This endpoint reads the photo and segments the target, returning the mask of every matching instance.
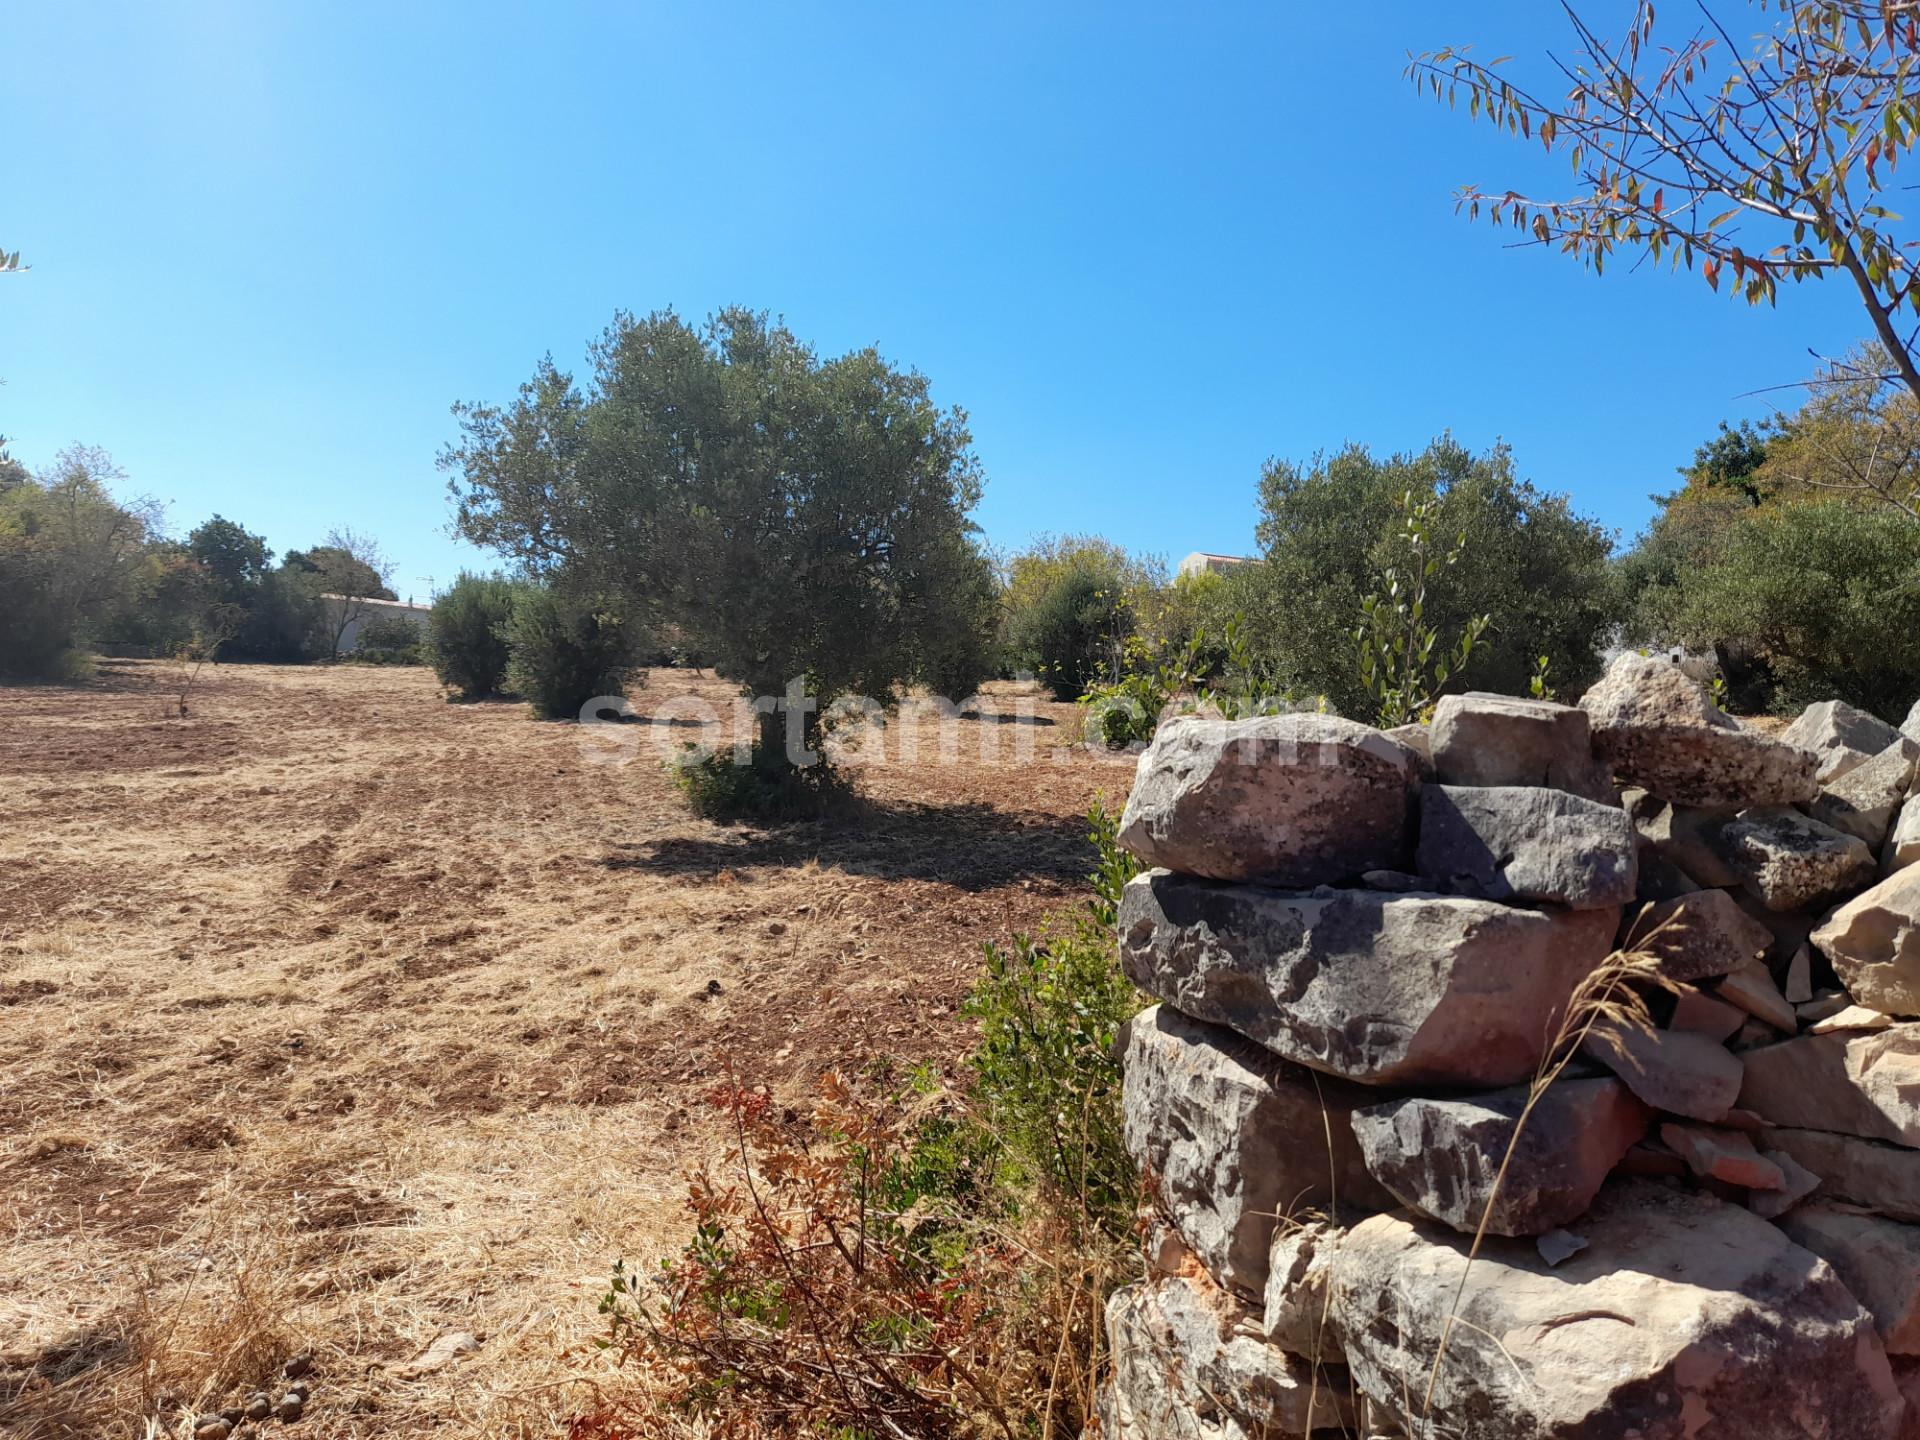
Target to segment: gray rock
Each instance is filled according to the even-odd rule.
[[[1790,1434],[1892,1440],[1903,1407],[1870,1317],[1834,1274],[1767,1221],[1711,1197],[1637,1180],[1610,1183],[1580,1228],[1589,1248],[1551,1267],[1525,1240],[1490,1239],[1469,1268],[1470,1238],[1396,1214],[1379,1215],[1350,1230],[1333,1255],[1333,1319],[1358,1386],[1377,1400],[1402,1406],[1409,1434],[1483,1440],[1754,1440]],[[1428,1377],[1436,1376],[1431,1414],[1423,1414]]]
[[[1578,909],[1621,906],[1635,899],[1637,880],[1636,836],[1625,811],[1558,790],[1519,786],[1473,787],[1440,784],[1423,787],[1420,797],[1420,824],[1415,869],[1437,889],[1492,899],[1552,902]]]
[[[1725,861],[1740,875],[1743,885],[1771,911],[1790,911],[1824,901],[1869,881],[1878,871],[1873,853],[1859,838],[1836,831],[1793,808],[1778,806],[1746,810],[1719,826],[1715,840]]]
[[[1821,1177],[1801,1166],[1788,1152],[1776,1149],[1765,1149],[1760,1152],[1763,1158],[1775,1166],[1782,1174],[1784,1183],[1778,1190],[1750,1190],[1747,1200],[1748,1208],[1755,1214],[1768,1219],[1775,1219],[1790,1212],[1822,1185]]]
[[[1318,1363],[1344,1361],[1328,1318],[1329,1296],[1326,1288],[1332,1250],[1342,1231],[1325,1220],[1310,1219],[1298,1224],[1284,1224],[1276,1230],[1270,1254],[1269,1274],[1264,1295],[1263,1325],[1268,1339],[1293,1354]]]
[[[1819,1192],[1823,1199],[1863,1206],[1898,1220],[1920,1223],[1920,1150],[1828,1131],[1799,1128],[1769,1128],[1761,1140],[1767,1155],[1782,1153],[1820,1177]]]
[[[1843,1212],[1824,1206],[1806,1206],[1778,1221],[1793,1241],[1829,1263],[1873,1317],[1884,1346],[1890,1355],[1920,1355],[1920,1227],[1880,1217]]]
[[[1580,702],[1590,719],[1595,753],[1625,782],[1677,805],[1718,808],[1746,805],[1792,804],[1811,800],[1817,792],[1816,755],[1745,728],[1714,706],[1704,689],[1669,662],[1624,653]]]
[[[1681,1030],[1656,1030],[1631,1020],[1600,1020],[1590,1027],[1581,1053],[1609,1067],[1640,1101],[1660,1111],[1712,1123],[1723,1119],[1734,1105],[1741,1088],[1743,1063],[1719,1042],[1705,1035]]]
[[[1920,1145],[1920,1084],[1913,1078],[1920,1069],[1920,1024],[1906,1024],[1875,1032],[1847,1032],[1806,1036],[1746,1052],[1739,1105],[1764,1117],[1770,1126],[1825,1130],[1908,1145]]]
[[[1782,742],[1815,752],[1819,759],[1817,778],[1822,785],[1831,783],[1895,743],[1900,732],[1877,717],[1837,700],[1810,705],[1779,737]]]
[[[1765,926],[1744,912],[1732,896],[1722,890],[1701,890],[1674,900],[1651,905],[1642,910],[1628,930],[1623,948],[1657,956],[1662,974],[1679,983],[1725,976],[1757,960],[1772,944],[1773,936]]]
[[[1813,997],[1812,976],[1812,957],[1810,944],[1803,942],[1796,950],[1789,964],[1785,980],[1781,987],[1784,998],[1797,1009],[1801,1004],[1811,1002]]]
[[[1643,850],[1650,850],[1702,888],[1726,888],[1740,885],[1740,875],[1721,858],[1712,842],[1712,835],[1725,816],[1718,812],[1673,805],[1636,789],[1623,792],[1623,801],[1633,822]]]
[[[1252,1296],[1264,1287],[1273,1232],[1283,1217],[1315,1210],[1361,1214],[1395,1204],[1394,1197],[1372,1179],[1351,1128],[1351,1109],[1372,1099],[1367,1092],[1293,1067],[1231,1032],[1158,1005],[1131,1020],[1125,1041],[1122,1106],[1125,1143],[1134,1159],[1156,1181],[1158,1203],[1188,1247],[1220,1281]]]
[[[1172,1437],[1202,1437],[1206,1440],[1269,1440],[1351,1428],[1354,1418],[1350,1384],[1338,1368],[1321,1369],[1267,1341],[1253,1313],[1197,1270],[1188,1274],[1160,1277],[1118,1290],[1108,1301],[1106,1319],[1113,1374],[1101,1433],[1119,1440],[1168,1440]]]
[[[1913,739],[1920,740],[1920,700],[1917,700],[1909,711],[1901,727],[1901,733]]]
[[[1893,825],[1884,849],[1882,859],[1883,867],[1889,873],[1920,862],[1920,795],[1905,803]]]
[[[1523,1126],[1520,1122],[1530,1091],[1525,1087],[1452,1099],[1406,1098],[1355,1111],[1351,1122],[1375,1179],[1417,1212],[1471,1235],[1485,1218],[1490,1233],[1505,1236],[1540,1235],[1583,1215],[1616,1163],[1647,1132],[1650,1114],[1616,1079],[1560,1080],[1543,1092]]]
[[[1608,770],[1593,754],[1588,714],[1577,707],[1509,696],[1474,692],[1444,697],[1436,704],[1431,733],[1431,752],[1436,777],[1444,784],[1480,787],[1530,786],[1559,790],[1611,805],[1615,797]]]
[[[1137,985],[1191,1015],[1228,1026],[1288,1059],[1371,1084],[1423,1084],[1489,1088],[1516,1083],[1533,1075],[1574,989],[1610,953],[1618,914],[1613,911],[1521,910],[1478,899],[1364,891],[1291,892],[1210,883],[1152,870],[1128,882],[1120,905],[1119,940],[1123,966]]]
[[[1855,1000],[1891,1015],[1920,1016],[1920,868],[1908,866],[1839,907],[1812,936],[1812,943],[1830,960],[1839,979]]]
[[[1689,986],[1681,986],[1676,994],[1673,1012],[1666,1026],[1671,1030],[1697,1033],[1723,1044],[1740,1029],[1747,1017],[1747,1012],[1741,1008]]]
[[[1411,800],[1418,781],[1416,753],[1371,728],[1327,714],[1291,714],[1242,720],[1178,719],[1162,727],[1138,762],[1135,785],[1122,817],[1118,842],[1148,864],[1211,878],[1306,886],[1343,880],[1370,869],[1402,868],[1411,842]]]
[[[1428,725],[1420,723],[1408,724],[1389,728],[1382,732],[1390,739],[1410,750],[1416,757],[1419,777],[1423,783],[1434,778],[1431,743],[1431,731]]]
[[[1827,784],[1808,808],[1811,816],[1825,825],[1858,838],[1873,851],[1883,848],[1895,819],[1913,783],[1916,767],[1920,762],[1920,742],[1898,735],[1887,749]]]

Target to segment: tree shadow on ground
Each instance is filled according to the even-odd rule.
[[[846,873],[892,880],[927,880],[975,894],[1031,878],[1072,886],[1086,880],[1095,859],[1083,817],[1010,811],[982,803],[928,804],[861,798],[831,817],[718,837],[670,838],[646,842],[617,844],[599,860],[604,868],[667,875],[711,874],[724,869],[795,866],[811,861]]]
[[[125,1417],[112,1414],[108,1372],[125,1371],[135,1360],[122,1328],[110,1321],[82,1327],[35,1353],[0,1353],[0,1434],[54,1437],[90,1437],[104,1433],[110,1421]]]

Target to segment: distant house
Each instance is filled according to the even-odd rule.
[[[334,595],[321,595],[321,599],[330,606],[350,607],[350,615],[341,631],[338,649],[341,654],[351,653],[356,647],[359,635],[367,624],[382,619],[401,619],[423,628],[434,607],[430,604],[422,604],[366,598],[358,599]]]
[[[1177,575],[1182,577],[1212,573],[1220,573],[1241,565],[1252,563],[1254,557],[1247,557],[1196,551],[1185,557],[1177,567]]]

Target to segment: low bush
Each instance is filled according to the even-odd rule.
[[[437,599],[428,621],[427,653],[440,681],[462,699],[472,700],[498,695],[505,685],[510,656],[506,633],[521,586],[500,575],[482,576],[463,571],[450,588]]]
[[[995,1437],[1047,1440],[1079,1435],[1092,1418],[1105,1298],[1139,1268],[1133,1224],[1140,1182],[1120,1138],[1118,1030],[1141,1002],[1119,970],[1112,923],[1121,888],[1138,867],[1113,845],[1114,820],[1096,807],[1091,824],[1099,858],[1091,901],[1038,937],[988,949],[988,970],[969,1003],[983,1034],[958,1094],[916,1074],[905,1085],[828,1075],[811,1116],[798,1116],[730,1073],[711,1097],[728,1122],[734,1145],[727,1171],[701,1173],[689,1191],[695,1238],[652,1276],[618,1266],[601,1308],[610,1321],[604,1343],[632,1383],[598,1387],[599,1404],[574,1422],[574,1440],[608,1440],[698,1432],[737,1437]]]
[[[788,763],[783,756],[770,757],[756,745],[743,763],[728,749],[707,754],[690,745],[682,756],[672,762],[673,777],[695,813],[706,819],[721,821],[743,820],[784,821],[815,818],[851,801],[852,793],[842,774],[824,760],[804,767]]]
[[[361,664],[417,666],[426,663],[423,627],[416,622],[395,616],[374,618],[365,623],[357,634],[350,658]]]
[[[547,719],[575,719],[590,699],[623,694],[633,674],[634,639],[620,618],[586,601],[545,586],[528,586],[516,596],[505,630],[508,652],[506,683],[513,692],[526,699],[539,717]]]

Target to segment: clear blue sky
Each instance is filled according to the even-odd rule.
[[[17,4],[7,14],[0,91],[0,246],[23,251],[33,271],[0,279],[0,425],[32,466],[74,440],[106,446],[181,531],[216,510],[290,547],[344,523],[381,537],[403,594],[484,559],[451,539],[436,452],[453,435],[450,401],[506,399],[546,350],[571,365],[618,307],[704,313],[729,301],[773,309],[827,353],[867,343],[931,376],[938,399],[967,408],[990,482],[978,517],[994,543],[1015,547],[1040,531],[1092,530],[1165,555],[1251,548],[1259,463],[1362,439],[1381,449],[1417,447],[1444,428],[1477,448],[1505,436],[1524,472],[1630,536],[1718,418],[1767,409],[1741,392],[1794,380],[1865,330],[1850,294],[1830,282],[1756,312],[1661,272],[1591,274],[1451,213],[1458,182],[1563,186],[1561,165],[1415,96],[1401,77],[1405,51],[1469,40],[1528,62],[1566,40],[1556,7],[1541,3],[1208,6],[1024,3],[684,3],[671,5]]]

